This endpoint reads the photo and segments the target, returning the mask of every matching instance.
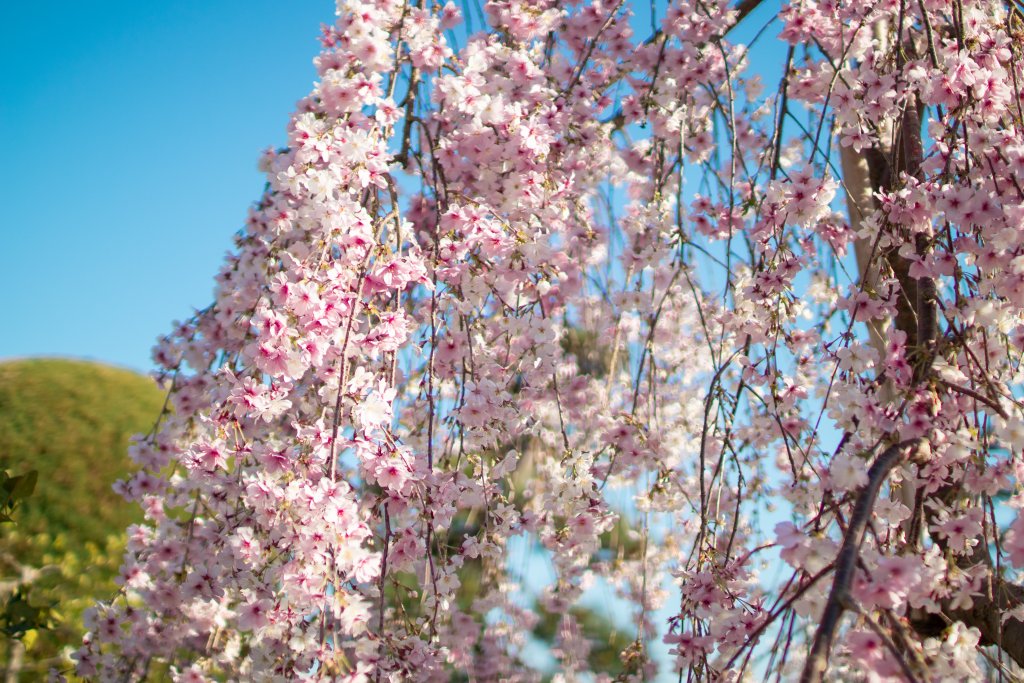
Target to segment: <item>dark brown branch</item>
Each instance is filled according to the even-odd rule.
[[[980,644],[997,646],[1019,665],[1024,667],[1024,621],[1014,616],[1003,620],[1006,614],[1024,603],[1024,587],[996,575],[986,538],[982,533],[970,555],[957,557],[957,565],[965,570],[983,563],[988,565],[989,573],[980,589],[980,595],[972,596],[972,606],[968,609],[951,609],[952,597],[941,602],[942,614],[929,614],[913,609],[910,614],[910,626],[922,637],[941,637],[950,621],[959,621],[970,627],[977,628],[981,634]],[[959,488],[947,487],[934,494],[939,500],[954,498],[959,494]],[[932,538],[944,553],[948,552],[948,540],[937,534]],[[929,518],[934,520],[934,512]]]
[[[961,386],[940,378],[939,383],[953,391],[971,397],[989,407],[1001,417],[1005,419],[1010,419],[1009,415],[997,401],[967,387]]]
[[[762,0],[741,0],[736,7],[737,15],[732,26],[734,27],[744,20],[746,16],[747,16],[761,4]]]
[[[937,290],[933,277],[910,277],[911,261],[898,253],[899,239],[884,257],[900,285],[896,308],[895,327],[905,333],[907,349],[914,358],[915,380],[920,381],[926,377],[931,365],[935,342],[938,332],[937,309]],[[886,155],[879,148],[869,148],[865,153],[872,185],[876,191],[892,192],[898,189],[903,175],[919,179],[922,175],[923,152],[921,136],[922,107],[913,95],[906,104],[897,124],[894,144],[890,154]],[[915,255],[920,259],[926,259],[931,248],[927,237],[923,234],[909,236],[913,240]]]
[[[828,667],[831,648],[841,618],[849,603],[850,590],[856,569],[860,550],[879,490],[893,469],[906,460],[911,452],[922,448],[925,443],[922,439],[911,439],[891,446],[884,451],[869,468],[867,484],[858,497],[848,524],[843,543],[836,561],[835,578],[818,628],[801,676],[801,683],[821,683]]]
[[[948,609],[949,600],[944,601],[942,615],[911,613],[910,626],[922,637],[941,637],[950,621],[959,621],[970,627],[977,628],[981,633],[980,645],[995,645],[1020,666],[1024,666],[1024,621],[1011,617],[1000,623],[1004,615],[1015,607],[1024,604],[1024,588],[1001,578],[990,575],[981,588],[982,595],[974,597],[972,607],[968,609]]]

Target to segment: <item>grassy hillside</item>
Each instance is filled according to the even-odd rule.
[[[0,668],[7,669],[12,658],[20,661],[18,681],[42,680],[48,666],[66,667],[59,654],[81,642],[81,612],[97,599],[109,599],[116,589],[114,581],[124,548],[123,533],[127,525],[142,518],[138,507],[121,499],[110,487],[133,468],[126,454],[130,435],[150,430],[163,405],[163,392],[149,379],[133,372],[89,362],[58,359],[33,359],[0,363],[0,468],[16,474],[38,469],[38,483],[34,493],[12,514],[16,524],[0,525],[0,579],[11,580],[25,566],[36,571],[27,593],[34,606],[53,605],[53,629],[29,632],[22,644],[11,642],[0,648]]]
[[[35,468],[40,472],[36,493],[20,508],[17,516],[18,530],[24,533],[46,532],[66,535],[70,546],[78,546],[88,541],[99,542],[114,530],[120,530],[136,519],[136,511],[111,490],[111,484],[130,470],[126,452],[131,434],[150,430],[162,406],[163,394],[150,379],[133,372],[88,362],[58,359],[36,359],[0,363],[0,467],[16,474]]]

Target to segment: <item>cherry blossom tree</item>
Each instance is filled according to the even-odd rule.
[[[481,6],[383,0],[337,0],[337,22],[323,28],[318,83],[289,121],[287,145],[263,155],[267,185],[219,274],[214,303],[179,325],[154,350],[169,401],[157,426],[131,449],[140,470],[120,487],[146,511],[146,524],[130,528],[119,594],[88,614],[89,635],[75,656],[78,676],[131,681],[165,670],[176,680],[531,681],[552,672],[530,654],[529,635],[543,612],[559,619],[549,653],[559,680],[593,680],[591,648],[575,610],[596,582],[611,592],[632,640],[621,652],[620,680],[1012,680],[1024,664],[1024,541],[1022,357],[1024,346],[1024,15],[1018,0],[794,0],[769,8],[754,0],[676,0],[642,9],[626,1],[490,0]],[[784,55],[770,82],[751,54],[774,39]],[[531,592],[528,565],[539,560],[555,578]]]

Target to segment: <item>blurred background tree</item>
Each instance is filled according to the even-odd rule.
[[[66,668],[65,651],[78,646],[83,632],[82,613],[98,599],[109,599],[117,590],[115,580],[121,561],[126,526],[141,519],[141,510],[119,498],[111,486],[132,469],[127,453],[130,436],[150,431],[163,405],[163,393],[150,379],[134,372],[89,362],[58,359],[34,359],[0,363],[0,469],[15,475],[36,469],[39,478],[33,494],[19,503],[13,522],[0,528],[0,598],[5,604],[18,595],[34,608],[48,608],[46,628],[28,629],[14,637],[4,634],[0,657],[5,682],[42,680],[50,667]]]

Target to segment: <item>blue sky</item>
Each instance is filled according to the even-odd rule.
[[[333,21],[333,3],[323,0],[282,3],[265,0],[219,0],[215,2],[96,2],[4,3],[0,13],[0,126],[5,144],[4,164],[0,165],[0,231],[4,266],[0,274],[7,307],[0,343],[0,358],[42,355],[86,357],[140,370],[150,369],[149,351],[157,337],[171,329],[171,322],[210,302],[214,274],[264,183],[255,163],[263,148],[284,143],[286,123],[296,101],[311,90],[319,24]]]

